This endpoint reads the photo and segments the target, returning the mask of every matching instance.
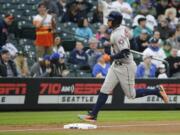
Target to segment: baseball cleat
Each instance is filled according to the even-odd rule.
[[[78,118],[84,121],[91,122],[96,122],[96,118],[94,116],[87,114],[89,115],[78,115]]]
[[[159,85],[158,88],[160,92],[161,98],[163,99],[164,103],[169,103],[168,97],[165,91],[163,86],[161,85]]]

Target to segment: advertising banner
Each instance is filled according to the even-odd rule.
[[[26,83],[0,83],[0,104],[24,104],[25,102],[25,96],[27,92],[27,87]]]

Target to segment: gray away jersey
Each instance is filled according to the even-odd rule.
[[[112,43],[112,47],[111,48],[112,54],[116,54],[121,51],[125,49],[130,49],[130,41],[129,43],[130,32],[128,28],[124,26],[120,25],[122,26],[120,26],[114,30],[113,30],[111,34],[110,41]],[[131,53],[129,56],[129,58],[120,59],[120,61],[123,63],[127,63],[128,61],[128,63],[133,61],[133,57]]]

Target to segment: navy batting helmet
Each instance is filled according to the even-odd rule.
[[[114,11],[110,12],[110,13],[107,17],[108,21],[112,21],[113,28],[114,27],[119,26],[122,22],[123,17],[121,13],[116,11]]]

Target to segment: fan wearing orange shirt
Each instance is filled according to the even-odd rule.
[[[33,20],[33,24],[36,28],[36,38],[35,42],[36,48],[36,55],[37,59],[40,58],[41,58],[47,54],[51,54],[52,52],[52,48],[54,39],[53,34],[54,28],[55,20],[54,20],[52,15],[48,14],[48,11],[46,6],[45,3],[40,3],[38,6],[38,12],[39,14],[34,17]]]

